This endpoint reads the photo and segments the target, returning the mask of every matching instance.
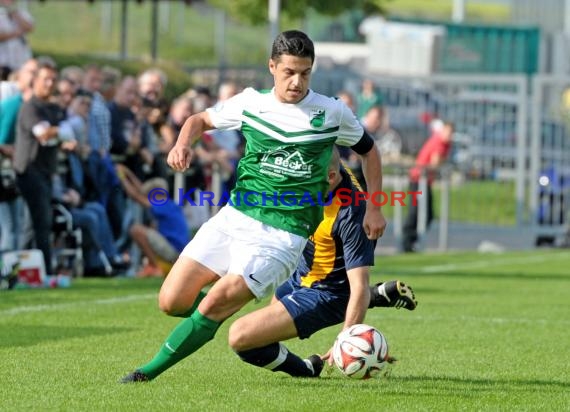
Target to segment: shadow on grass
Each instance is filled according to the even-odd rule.
[[[59,341],[68,339],[107,335],[125,332],[131,330],[130,328],[114,327],[83,327],[61,326],[33,325],[11,324],[3,324],[1,328],[7,332],[0,339],[0,348],[18,347],[31,346],[45,342],[52,341]]]
[[[549,388],[570,389],[570,382],[565,382],[557,380],[548,380],[532,379],[528,380],[520,379],[493,379],[471,378],[444,377],[428,376],[410,376],[404,377],[392,376],[385,378],[375,378],[367,380],[355,380],[344,377],[336,372],[330,375],[324,374],[318,379],[303,379],[304,385],[310,385],[314,383],[315,387],[330,386],[368,386],[368,385],[384,392],[402,392],[402,386],[409,387],[410,391],[415,393],[419,386],[433,389],[438,392],[447,391],[456,392],[461,390],[476,391],[518,390],[522,390],[526,391],[531,390],[545,390]],[[283,381],[280,380],[280,384],[295,386],[298,380],[287,380],[287,376],[283,376]],[[402,384],[396,387],[389,385],[394,383]],[[383,386],[377,387],[380,382]]]
[[[391,381],[395,381],[404,383],[411,382],[445,384],[450,384],[469,385],[470,388],[478,387],[482,390],[483,389],[491,388],[496,389],[502,386],[526,389],[534,387],[535,389],[539,389],[542,387],[554,386],[566,389],[570,389],[570,382],[566,382],[554,380],[548,380],[532,379],[528,380],[520,379],[491,379],[469,378],[443,377],[417,376],[410,376],[406,377],[393,377],[387,378]]]

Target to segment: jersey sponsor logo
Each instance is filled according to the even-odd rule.
[[[323,109],[314,109],[310,111],[310,125],[315,128],[319,128],[323,126],[325,121],[325,110]]]
[[[299,151],[295,151],[291,153],[283,147],[279,147],[274,151],[270,151],[263,156],[260,163],[260,172],[265,174],[285,176],[299,178],[310,178],[312,174],[311,171],[312,165],[306,163]]]
[[[261,285],[262,284],[259,280],[255,278],[253,273],[250,273],[248,276],[252,281],[256,282],[256,283]]]

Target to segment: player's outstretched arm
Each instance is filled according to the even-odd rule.
[[[372,202],[372,193],[378,193],[382,191],[382,165],[379,151],[374,143],[370,150],[366,153],[361,155],[363,172],[366,182],[367,190],[370,195],[367,201],[365,214],[363,222],[363,227],[368,238],[371,239],[377,239],[383,235],[387,223],[384,217],[380,206],[376,205]]]
[[[353,325],[363,323],[370,300],[369,275],[369,267],[358,267],[347,270],[347,276],[349,280],[350,288],[350,296],[343,326],[343,330]],[[332,353],[332,349],[322,356],[322,359],[328,361],[329,365],[332,365],[333,361],[331,354]]]
[[[181,130],[174,146],[169,153],[167,159],[168,165],[176,171],[185,171],[190,165],[193,153],[192,146],[202,135],[206,131],[215,128],[211,121],[210,116],[207,112],[200,112],[189,117],[185,122]]]

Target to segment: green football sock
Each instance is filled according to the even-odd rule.
[[[151,361],[137,369],[152,379],[160,374],[197,350],[213,338],[220,324],[203,316],[199,311],[195,311],[190,317],[183,320],[178,324],[166,340],[159,351]]]
[[[206,292],[200,291],[191,308],[185,312],[180,314],[174,315],[172,316],[178,317],[187,318],[191,316],[194,312],[200,303],[204,298],[206,296]]]

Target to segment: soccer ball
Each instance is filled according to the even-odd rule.
[[[388,362],[388,344],[382,333],[373,327],[365,324],[356,324],[341,332],[337,337],[333,347],[332,354],[335,363],[339,370],[346,376],[356,379],[367,379],[377,374],[385,367]]]

